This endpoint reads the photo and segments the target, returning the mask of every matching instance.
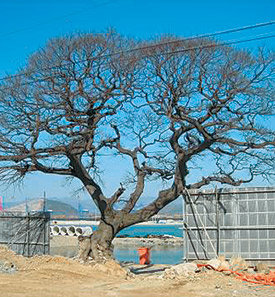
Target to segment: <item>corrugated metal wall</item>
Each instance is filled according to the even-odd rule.
[[[240,256],[246,259],[255,260],[275,260],[275,187],[264,188],[238,188],[234,189],[206,190],[201,192],[197,191],[188,192],[185,196],[185,255],[188,260],[199,258],[206,259],[214,257],[218,254],[222,254],[229,258],[233,256]]]
[[[50,219],[50,214],[46,212],[25,213],[21,212],[0,212],[0,244],[4,244],[9,246],[12,250],[19,254],[26,256],[30,256],[42,254],[48,254],[50,245],[49,239]]]

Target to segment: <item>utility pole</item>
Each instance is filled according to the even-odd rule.
[[[82,216],[81,209],[82,211],[80,201],[80,196],[78,193],[77,197],[78,205],[78,214],[80,220],[81,218],[81,214]]]
[[[46,191],[44,191],[43,200],[43,212],[47,211],[46,210]]]

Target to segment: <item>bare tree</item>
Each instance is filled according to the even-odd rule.
[[[179,45],[175,44],[173,48],[169,47],[170,54],[163,54],[163,47],[154,48],[150,53],[148,72],[145,76],[150,79],[145,83],[151,87],[142,89],[148,104],[156,114],[167,117],[170,123],[171,136],[169,140],[175,154],[182,164],[181,179],[184,185],[189,188],[199,188],[212,182],[217,182],[237,186],[252,181],[255,176],[260,175],[264,178],[271,179],[274,174],[275,161],[274,157],[275,131],[264,122],[274,114],[274,54],[260,49],[256,56],[247,51],[237,50],[231,47],[221,47],[216,43],[206,40],[195,40],[185,43],[184,48],[178,49]],[[189,173],[187,165],[203,157],[211,167],[206,171],[201,170],[197,183],[185,184]],[[193,50],[185,50],[189,48],[198,48]]]
[[[97,206],[101,214],[100,224],[89,243],[90,251],[85,242],[86,257],[89,253],[98,261],[112,256],[112,240],[119,231],[131,225],[147,220],[185,192],[185,188],[199,188],[212,182],[237,186],[250,181],[257,175],[269,178],[274,172],[274,132],[264,127],[264,119],[272,112],[274,91],[272,83],[272,70],[273,56],[262,51],[257,55],[227,47],[222,47],[210,40],[194,40],[184,43],[169,38],[135,51],[138,43],[111,33],[103,35],[87,35],[53,40],[43,49],[32,56],[23,74],[12,78],[1,86],[0,156],[1,164],[0,172],[2,182],[15,182],[29,173],[37,171],[74,177],[81,181]],[[121,184],[111,196],[107,197],[93,175],[100,166],[97,162],[99,153],[103,150],[128,158],[132,167],[132,192],[126,196],[125,184]],[[144,191],[145,184],[155,178],[167,181],[167,189],[159,191],[155,199],[139,210],[135,208]],[[191,183],[188,179],[193,164],[200,162],[202,157],[214,165],[198,173],[197,181]],[[116,208],[117,202],[122,207]]]

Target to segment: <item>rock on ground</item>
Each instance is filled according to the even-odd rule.
[[[0,273],[15,273],[17,270],[16,266],[11,262],[9,261],[4,261],[0,260]]]
[[[248,265],[246,261],[241,257],[232,257],[229,262],[230,268],[231,269],[234,271],[246,271],[248,269]]]
[[[169,278],[171,279],[175,278],[179,276],[187,276],[191,274],[193,274],[197,271],[198,271],[197,265],[194,263],[183,263],[181,264],[175,265],[170,268],[166,269],[164,275],[165,278]]]
[[[265,263],[260,262],[256,265],[255,270],[256,271],[259,273],[263,273],[267,274],[271,271],[270,270],[267,264]]]

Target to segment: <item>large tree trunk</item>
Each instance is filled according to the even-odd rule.
[[[92,236],[88,237],[83,236],[79,236],[79,258],[84,261],[88,261],[87,260],[89,256],[95,261],[99,262],[103,262],[107,260],[113,259],[113,248],[112,241],[116,235],[117,231],[114,226],[110,224],[106,224],[103,220],[101,220],[97,230],[93,232]]]
[[[94,260],[99,261],[113,258],[113,248],[112,241],[117,233],[113,226],[109,224],[107,224],[102,220],[101,220],[97,230],[93,233],[91,240],[91,245],[92,255]]]

